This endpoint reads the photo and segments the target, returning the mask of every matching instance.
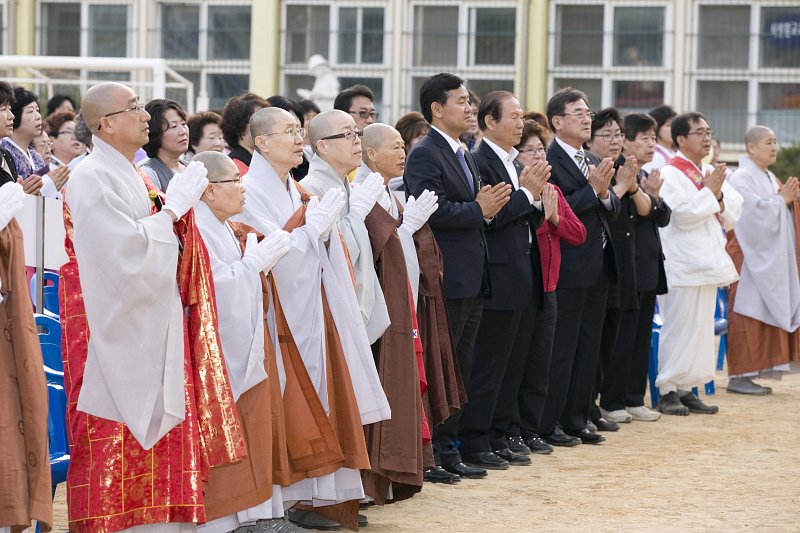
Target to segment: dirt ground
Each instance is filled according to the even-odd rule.
[[[685,531],[800,531],[800,375],[787,376],[782,382],[763,382],[773,387],[774,394],[764,397],[749,397],[725,392],[726,375],[719,373],[717,381],[717,395],[707,400],[720,406],[720,412],[713,416],[693,414],[687,417],[663,417],[659,422],[625,424],[618,433],[606,433],[607,441],[599,446],[582,445],[569,449],[559,448],[551,456],[535,456],[532,465],[489,474],[484,480],[463,480],[456,486],[426,485],[421,494],[405,502],[365,510],[371,524],[362,531],[423,532],[460,532]],[[61,485],[55,501],[55,532],[67,530],[65,495]]]

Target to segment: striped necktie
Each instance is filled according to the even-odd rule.
[[[586,161],[584,152],[582,150],[578,150],[575,155],[574,158],[584,176],[588,179],[589,174],[589,170],[588,165]]]

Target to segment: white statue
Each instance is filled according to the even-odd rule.
[[[340,90],[340,87],[338,79],[332,70],[327,60],[322,55],[316,54],[310,57],[308,63],[308,68],[310,73],[315,76],[315,81],[312,89],[298,89],[297,94],[303,99],[311,100],[315,102],[322,112],[333,109],[333,103]]]

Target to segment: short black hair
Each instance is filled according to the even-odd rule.
[[[221,116],[214,112],[208,111],[193,114],[187,121],[187,124],[189,128],[189,140],[190,148],[193,152],[196,146],[200,141],[203,135],[204,127],[210,124],[215,124],[219,126],[222,120]]]
[[[22,110],[28,105],[32,103],[38,103],[38,98],[36,94],[22,87],[14,87],[14,102],[11,106],[11,110],[14,115],[13,128],[16,129],[20,126],[22,114]]]
[[[165,99],[154,99],[146,104],[145,109],[150,115],[149,126],[149,141],[142,147],[149,157],[156,157],[161,146],[163,134],[166,128],[167,123],[164,115],[171,109],[175,110],[182,120],[186,121],[186,115],[180,104],[173,100]]]
[[[670,105],[660,105],[650,110],[648,113],[656,122],[655,130],[657,135],[663,125],[678,115]]]
[[[250,117],[259,109],[271,106],[267,101],[260,96],[250,92],[246,92],[241,95],[235,96],[228,100],[222,112],[222,122],[220,126],[222,130],[224,139],[227,145],[232,148],[239,145],[239,139],[249,127]]]
[[[464,85],[464,80],[456,75],[449,73],[439,73],[429,78],[422,84],[419,94],[419,100],[422,114],[426,120],[430,123],[432,122],[432,114],[431,107],[433,103],[437,102],[442,105],[446,103],[449,91],[455,90]]]
[[[334,101],[333,108],[339,110],[349,113],[352,101],[355,97],[362,96],[367,98],[374,103],[374,94],[370,88],[361,84],[356,84],[340,92],[336,97]]]
[[[482,131],[486,131],[486,117],[491,116],[496,122],[502,119],[502,110],[503,102],[515,96],[509,91],[492,91],[484,96],[480,102],[477,119],[479,127]]]
[[[657,134],[655,119],[650,115],[642,113],[629,113],[624,118],[624,123],[623,132],[627,141],[635,141],[638,135],[652,129]]]
[[[317,104],[313,101],[308,99],[302,99],[298,101],[298,102],[304,114],[309,112],[313,112],[319,114],[321,111]]]
[[[589,106],[589,101],[585,93],[572,87],[566,87],[556,92],[549,100],[547,104],[546,113],[551,130],[555,131],[553,124],[553,118],[564,113],[567,105],[582,99]]]
[[[609,107],[601,110],[596,113],[591,126],[591,134],[593,138],[596,132],[596,131],[604,127],[612,122],[616,122],[621,130],[623,127],[623,123],[619,111],[613,107]]]
[[[270,106],[279,108],[294,114],[299,121],[301,127],[304,127],[304,113],[302,108],[297,101],[280,95],[276,95],[266,98],[270,105]]]
[[[671,127],[671,135],[674,146],[678,146],[677,139],[680,135],[686,137],[691,129],[691,122],[695,123],[701,120],[708,122],[706,118],[702,113],[696,112],[691,112],[678,115],[673,119]]]
[[[14,90],[8,82],[4,81],[0,81],[0,106],[6,105],[10,106],[10,107],[14,105],[15,99]]]
[[[58,107],[65,101],[69,101],[72,105],[73,109],[77,110],[77,106],[75,102],[72,97],[66,94],[56,94],[47,102],[47,115],[53,114]]]

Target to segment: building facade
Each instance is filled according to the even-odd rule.
[[[227,98],[248,88],[265,96],[278,93],[295,98],[297,88],[310,88],[313,83],[306,64],[312,53],[326,56],[343,87],[362,82],[374,90],[382,121],[393,122],[404,112],[418,108],[417,93],[422,80],[435,72],[448,71],[460,74],[479,95],[495,89],[514,90],[527,108],[543,111],[549,93],[570,84],[588,93],[592,109],[613,105],[625,111],[644,110],[665,102],[680,110],[704,110],[723,145],[740,148],[743,131],[758,122],[772,127],[784,143],[800,142],[800,6],[796,0],[225,0],[32,0],[25,2],[0,0],[0,50],[3,54],[102,57],[157,57],[166,59],[171,68],[194,83],[199,108],[220,108]],[[125,79],[125,73],[81,72],[86,79]],[[186,95],[174,90],[170,95],[181,101]]]

